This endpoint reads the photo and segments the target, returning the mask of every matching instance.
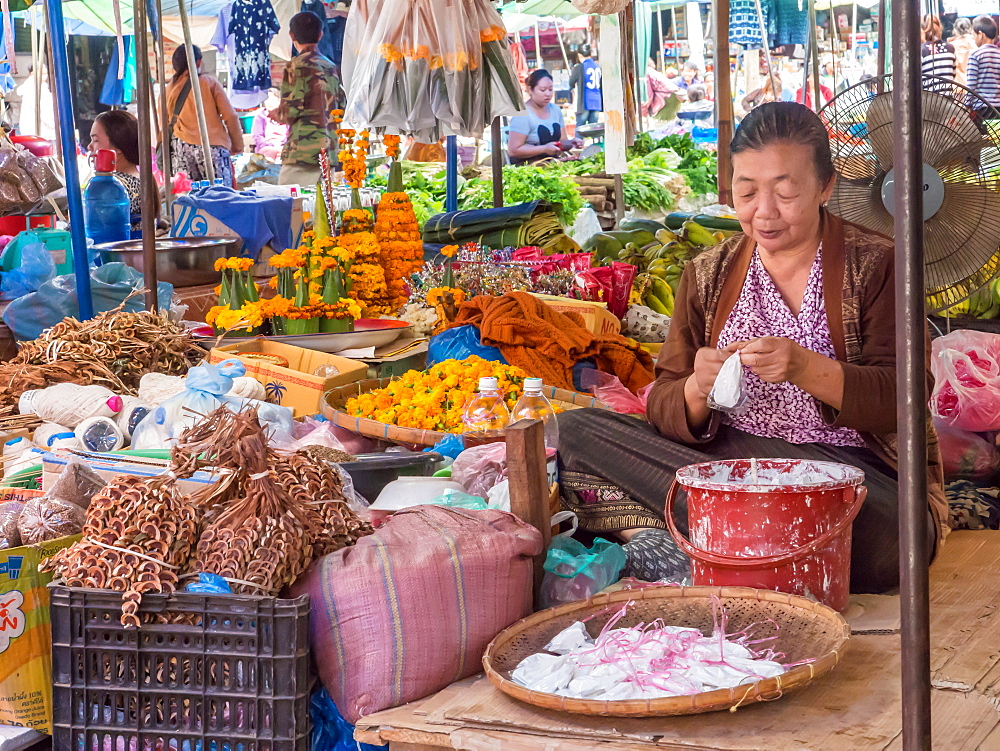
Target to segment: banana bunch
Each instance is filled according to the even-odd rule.
[[[1000,276],[972,294],[969,298],[943,311],[942,316],[947,317],[972,317],[980,319],[995,319],[1000,317]]]
[[[668,283],[663,279],[650,273],[638,275],[635,281],[635,287],[642,304],[656,312],[669,317],[673,315],[675,299],[674,291]]]

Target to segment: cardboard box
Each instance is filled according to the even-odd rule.
[[[426,366],[429,341],[425,339],[418,341],[411,346],[407,345],[415,339],[400,339],[375,350],[375,356],[362,358],[368,367],[367,379],[378,379],[390,377],[397,377],[410,370],[424,370]]]
[[[256,339],[251,341],[212,349],[209,355],[209,363],[216,364],[227,359],[238,358],[246,365],[246,375],[253,377],[266,387],[267,401],[291,408],[296,418],[321,412],[320,400],[326,392],[336,387],[364,379],[367,375],[368,365],[363,362],[265,339]],[[276,355],[288,361],[289,367],[283,367],[259,359],[240,357],[244,352],[259,352]],[[340,372],[336,375],[324,379],[314,375],[318,366],[330,364]]]
[[[577,300],[555,296],[536,294],[534,296],[542,300],[552,308],[561,313],[568,313],[573,312],[582,316],[586,326],[594,335],[603,337],[616,335],[621,333],[621,321],[607,309],[607,305],[603,303]]]
[[[0,724],[22,726],[51,734],[52,712],[52,686],[51,645],[48,584],[52,576],[38,572],[40,562],[80,539],[80,534],[27,546],[0,550]],[[33,493],[37,492],[6,488],[4,492]]]

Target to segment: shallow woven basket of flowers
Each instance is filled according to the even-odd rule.
[[[517,699],[542,708],[587,715],[635,717],[686,715],[744,707],[755,702],[775,700],[832,670],[841,659],[850,636],[850,627],[839,613],[819,603],[795,595],[742,587],[699,587],[653,586],[598,594],[589,599],[538,612],[508,627],[490,643],[482,660],[487,677],[497,689]],[[632,603],[616,627],[628,627],[660,619],[665,625],[698,628],[704,635],[712,634],[717,609],[721,605],[727,617],[727,633],[734,633],[756,624],[777,627],[777,638],[769,645],[777,652],[783,652],[782,664],[809,663],[796,665],[780,676],[725,689],[683,696],[639,700],[611,701],[576,699],[531,690],[509,679],[512,672],[525,657],[542,651],[553,637],[576,621],[584,621],[593,638],[625,603]]]
[[[325,417],[338,426],[370,438],[392,442],[412,445],[433,446],[453,433],[402,427],[381,422],[373,419],[349,415],[343,409],[349,399],[389,385],[395,378],[365,380],[345,385],[326,392],[323,412]],[[547,386],[543,392],[552,404],[563,411],[584,408],[610,409],[607,405],[590,395]]]

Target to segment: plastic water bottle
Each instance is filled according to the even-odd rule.
[[[504,430],[510,422],[510,413],[504,401],[504,395],[500,392],[497,379],[492,377],[484,377],[479,380],[478,394],[469,401],[465,408],[463,423],[465,427],[463,434],[463,444],[465,448],[506,440]]]
[[[551,404],[542,392],[544,382],[539,378],[527,378],[524,382],[524,391],[514,408],[512,416],[512,422],[528,419],[536,419],[544,422],[544,442],[547,450],[558,450],[558,426],[555,412]]]
[[[126,191],[122,184],[113,174],[115,167],[115,152],[111,150],[99,150],[95,159],[95,175],[91,179],[84,192],[84,206],[86,234],[96,244],[124,241],[130,239],[130,201]]]

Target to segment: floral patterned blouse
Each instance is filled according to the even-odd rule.
[[[722,349],[733,342],[765,337],[785,337],[808,349],[834,359],[835,352],[824,305],[822,251],[820,247],[812,267],[798,317],[789,309],[755,250],[739,299],[720,333],[718,345]],[[802,389],[790,383],[771,384],[763,381],[749,369],[745,369],[748,392],[747,407],[741,413],[725,415],[724,422],[739,430],[762,437],[782,439],[792,444],[819,443],[838,446],[865,446],[862,436],[854,429],[830,427],[822,418],[819,401]]]

